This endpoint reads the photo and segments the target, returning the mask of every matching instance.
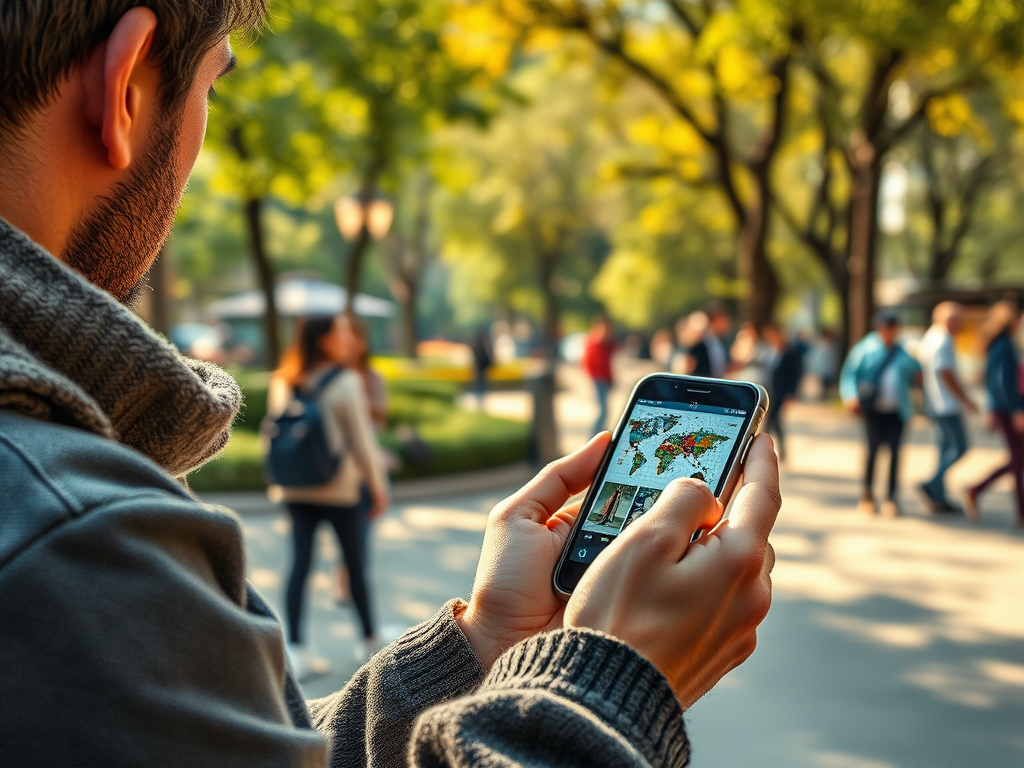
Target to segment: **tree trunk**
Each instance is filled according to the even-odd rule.
[[[543,313],[541,323],[541,329],[543,348],[546,358],[550,361],[554,361],[559,338],[560,322],[560,309],[558,299],[553,288],[553,284],[558,257],[541,251],[536,254],[538,262],[538,276],[543,295]]]
[[[417,348],[419,336],[418,321],[418,302],[420,289],[419,280],[405,279],[406,294],[404,299],[401,303],[403,318],[403,345],[405,355],[412,359],[417,359]]]
[[[865,144],[855,150],[856,162],[853,175],[853,186],[850,204],[849,254],[847,267],[849,276],[848,298],[847,337],[851,346],[862,338],[871,330],[874,311],[874,287],[876,275],[876,261],[878,210],[881,170],[880,158],[871,145]]]
[[[737,256],[739,275],[745,290],[741,306],[741,315],[743,320],[759,326],[772,321],[779,292],[779,281],[767,255],[768,215],[764,201],[767,199],[764,186],[759,182],[757,199],[747,206],[747,214],[738,238],[738,251]]]
[[[262,224],[262,213],[264,201],[262,197],[254,197],[247,201],[245,207],[252,256],[255,262],[260,288],[264,295],[266,309],[264,314],[265,364],[271,368],[276,367],[280,359],[281,349],[278,315],[275,292],[276,282],[273,268],[266,252]]]

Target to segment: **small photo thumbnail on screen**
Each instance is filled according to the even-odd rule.
[[[629,513],[623,526],[623,530],[640,517],[649,511],[660,496],[662,492],[662,490],[640,487],[634,497]]]
[[[615,483],[606,482],[599,493],[593,507],[586,520],[586,528],[590,530],[613,534],[618,533],[631,509],[631,503],[639,487]]]

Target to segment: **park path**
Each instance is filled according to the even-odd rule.
[[[904,462],[905,516],[897,520],[865,519],[853,512],[861,457],[856,423],[830,405],[799,404],[791,409],[790,459],[783,469],[784,506],[771,540],[778,554],[773,608],[760,631],[758,652],[688,712],[696,766],[703,768],[1019,768],[1024,765],[1024,535],[1012,527],[1008,489],[999,485],[985,502],[982,526],[926,516],[910,490],[934,465],[926,422],[914,422]],[[375,528],[372,564],[377,612],[385,632],[396,632],[432,614],[449,597],[469,594],[488,509],[515,486],[500,490],[397,504]],[[311,579],[309,623],[312,644],[335,663],[333,673],[303,686],[310,697],[339,689],[354,670],[352,615],[331,601],[328,561],[336,556],[335,544],[324,530],[318,543],[321,564]],[[288,522],[278,509],[251,500],[243,517],[250,558],[250,577],[277,608],[282,605],[282,582],[287,564]],[[565,450],[583,442],[594,414],[585,382],[569,372],[557,408]],[[971,429],[978,446],[950,475],[953,489],[998,463],[1000,455],[996,439],[976,422]],[[487,410],[511,414],[524,405],[515,395],[494,395]]]

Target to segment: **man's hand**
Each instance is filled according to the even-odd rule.
[[[456,619],[484,667],[488,668],[509,647],[542,631],[561,627],[565,603],[556,596],[552,587],[552,573],[570,532],[578,507],[562,508],[570,497],[585,490],[593,479],[609,441],[609,434],[603,431],[577,452],[550,464],[533,480],[517,493],[497,505],[490,514],[469,607]]]
[[[746,463],[745,481],[729,518],[693,544],[689,540],[697,529],[715,527],[722,508],[705,484],[690,480],[673,480],[651,511],[629,527],[591,564],[566,607],[564,625],[602,630],[627,644],[653,663],[668,680],[685,710],[752,653],[756,644],[756,628],[767,613],[771,599],[770,573],[776,556],[766,540],[781,506],[777,460],[770,438],[764,435],[755,440]]]
[[[860,400],[856,398],[850,398],[844,401],[845,406],[852,414],[859,414],[861,410]]]

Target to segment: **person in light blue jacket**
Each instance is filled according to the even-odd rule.
[[[884,310],[875,317],[875,331],[869,334],[852,348],[844,364],[840,377],[840,394],[846,406],[864,420],[868,448],[862,496],[857,508],[866,515],[875,515],[876,508],[873,491],[874,470],[879,449],[884,445],[890,450],[890,466],[887,498],[882,505],[882,515],[893,518],[899,514],[897,495],[900,446],[905,423],[913,416],[911,389],[920,376],[920,364],[898,343],[899,323],[895,314]]]

